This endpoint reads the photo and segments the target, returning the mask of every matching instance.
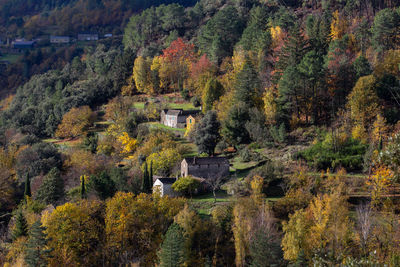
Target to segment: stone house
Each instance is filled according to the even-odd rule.
[[[178,195],[172,188],[172,184],[178,179],[174,178],[157,178],[153,185],[153,193],[156,192],[160,192],[160,195],[163,196],[167,195],[173,197]]]
[[[55,44],[66,44],[70,42],[70,37],[68,36],[52,36],[51,34],[50,39],[50,43]]]
[[[196,114],[200,113],[200,110],[192,110],[172,109],[165,109],[161,111],[160,118],[160,122],[165,125],[170,127],[177,128],[186,128],[187,123],[187,119],[190,115],[193,119]]]
[[[225,177],[229,175],[229,162],[227,158],[223,157],[192,157],[190,158],[184,158],[181,164],[181,176],[184,177],[191,175],[192,176],[206,179],[213,176],[218,175]]]

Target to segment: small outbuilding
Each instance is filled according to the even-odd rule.
[[[153,185],[153,193],[155,192],[159,192],[161,196],[163,196],[167,195],[173,197],[178,195],[172,188],[172,184],[176,182],[177,179],[175,178],[157,178]]]

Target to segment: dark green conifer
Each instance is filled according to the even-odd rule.
[[[31,197],[31,192],[30,179],[28,174],[26,174],[25,184],[25,188],[24,192],[25,200],[27,196],[30,197]]]
[[[81,199],[86,199],[87,196],[86,195],[85,180],[85,176],[83,176],[85,175],[81,176]]]
[[[25,255],[25,261],[28,266],[33,267],[44,267],[48,265],[48,259],[50,258],[50,254],[51,250],[46,248],[48,241],[47,237],[44,231],[46,228],[42,227],[40,221],[36,221],[32,226],[29,232],[29,238],[27,244]]]
[[[142,183],[142,191],[143,193],[147,193],[148,191],[148,185],[149,181],[148,176],[148,169],[147,162],[144,162],[144,167]]]
[[[148,191],[150,193],[152,192],[153,180],[153,161],[151,161],[150,164],[149,173],[148,177],[149,181],[148,186],[149,184]]]
[[[40,186],[36,195],[36,199],[46,204],[51,204],[55,205],[58,200],[63,197],[64,193],[64,184],[59,171],[56,167],[50,170],[50,171],[45,177],[41,186]]]
[[[12,233],[12,237],[14,241],[15,240],[20,237],[22,236],[26,236],[27,234],[27,222],[24,216],[21,208],[19,208],[16,213],[15,218],[15,227]]]
[[[169,228],[167,232],[159,254],[160,264],[161,267],[175,267],[182,266],[184,259],[184,254],[185,249],[184,247],[185,241],[182,233],[182,229],[176,224],[172,224]]]

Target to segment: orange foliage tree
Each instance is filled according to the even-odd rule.
[[[89,106],[84,106],[77,108],[73,108],[67,113],[63,117],[62,123],[58,127],[56,134],[55,132],[56,137],[64,138],[71,137],[76,137],[85,133],[88,128],[93,122],[95,117],[92,111]]]

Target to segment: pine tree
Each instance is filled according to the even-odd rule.
[[[307,260],[305,256],[304,250],[302,249],[301,249],[298,255],[297,259],[293,265],[293,267],[299,267],[308,266]]]
[[[217,115],[215,111],[208,111],[204,117],[201,121],[196,127],[195,138],[195,144],[197,145],[199,153],[206,153],[210,155],[214,154],[215,147],[220,139],[219,128],[220,130],[220,124],[217,118]]]
[[[253,107],[255,103],[255,98],[260,89],[261,84],[259,79],[258,74],[255,69],[249,58],[246,58],[244,63],[243,68],[236,76],[235,89],[235,97],[236,103],[241,102],[246,103],[249,107]]]
[[[275,241],[273,236],[264,229],[260,228],[255,234],[253,239],[250,244],[250,252],[252,259],[251,267],[275,266],[279,266],[280,260],[282,257],[282,251],[279,242]]]
[[[46,204],[56,204],[56,203],[59,199],[63,197],[64,193],[64,184],[59,171],[56,167],[50,170],[50,171],[45,177],[42,184],[39,188],[36,195],[36,199],[41,201]]]
[[[161,247],[161,250],[159,254],[160,264],[161,267],[173,267],[177,266],[177,267],[182,265],[184,261],[184,243],[185,243],[181,228],[176,224],[172,224],[169,228],[166,234],[165,239]]]
[[[22,236],[26,236],[27,234],[27,222],[24,216],[21,208],[19,208],[16,213],[15,220],[15,227],[12,233],[12,237],[14,241],[15,240],[20,237]]]
[[[31,190],[30,183],[30,179],[28,174],[26,174],[25,186],[24,195],[26,200],[27,195],[29,197],[31,197]]]
[[[47,237],[44,231],[46,228],[42,227],[40,221],[36,221],[32,226],[29,232],[29,237],[25,254],[25,261],[29,267],[34,267],[43,266],[43,267],[48,265],[48,259],[50,255],[51,250],[46,248],[48,241]]]

